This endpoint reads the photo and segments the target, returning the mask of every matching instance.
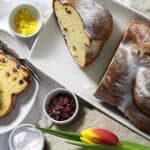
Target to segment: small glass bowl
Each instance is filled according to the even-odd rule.
[[[18,126],[14,129],[12,131],[9,136],[9,146],[10,150],[15,150],[15,145],[14,141],[16,137],[18,143],[19,141],[22,142],[20,145],[17,146],[23,146],[22,144],[23,142],[26,143],[28,139],[27,140],[27,136],[29,137],[33,137],[35,140],[35,135],[38,136],[40,142],[37,143],[39,144],[34,146],[38,146],[38,150],[43,150],[45,144],[44,137],[41,131],[35,128],[35,126],[31,124],[22,124]],[[30,146],[32,145],[33,147],[33,143],[29,143],[27,144],[31,144],[26,146]],[[35,131],[34,136],[30,134]],[[25,133],[28,129],[27,135],[25,135]]]
[[[25,38],[29,38],[35,36],[40,30],[42,26],[42,19],[41,14],[37,8],[31,5],[27,4],[22,4],[20,5],[19,5],[12,10],[9,17],[9,24],[10,28],[14,34],[18,36],[18,37]],[[16,31],[15,21],[14,20],[16,14],[18,14],[16,13],[22,9],[23,8],[27,8],[36,19],[38,21],[39,25],[39,26],[35,32],[29,35],[25,35],[21,34]]]

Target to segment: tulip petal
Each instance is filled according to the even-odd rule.
[[[94,142],[93,142],[87,138],[83,137],[80,137],[81,141],[89,144],[94,144]]]
[[[81,141],[88,143],[99,143],[99,139],[100,140],[98,136],[91,130],[91,128],[84,130],[81,132],[81,139],[80,137]],[[83,137],[83,138],[82,139],[82,137]]]
[[[113,133],[107,130],[98,128],[93,128],[92,131],[98,136],[101,141],[101,143],[110,144],[111,145],[115,145],[119,144],[119,140],[117,136]]]
[[[88,143],[102,144],[117,145],[119,142],[119,140],[117,136],[111,132],[107,130],[98,128],[90,128],[85,130],[84,129],[81,133],[81,136],[84,138],[80,138],[81,140],[82,141]]]

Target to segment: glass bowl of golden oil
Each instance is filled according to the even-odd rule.
[[[35,7],[31,5],[27,4],[21,4],[13,9],[9,17],[9,25],[12,31],[18,36],[23,38],[27,38],[35,36],[40,30],[42,25],[42,19],[40,11]]]

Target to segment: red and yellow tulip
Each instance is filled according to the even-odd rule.
[[[91,128],[84,130],[80,133],[64,131],[56,130],[45,128],[37,128],[40,130],[45,133],[47,133],[53,135],[69,140],[68,143],[71,144],[75,145],[80,146],[87,149],[87,148],[93,150],[150,150],[150,147],[136,143],[128,141],[120,141],[119,143],[119,140],[117,136],[111,132],[107,130],[99,128]]]
[[[107,130],[99,128],[88,128],[90,129],[83,130],[81,133],[81,138],[80,136],[81,141],[86,143],[93,144],[102,144],[115,145],[119,144],[119,140],[117,136],[113,133]]]

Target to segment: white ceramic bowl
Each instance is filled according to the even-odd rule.
[[[62,88],[58,88],[56,89],[55,89],[48,93],[48,94],[45,98],[43,102],[43,111],[46,117],[52,121],[54,123],[60,125],[67,124],[69,123],[76,117],[79,110],[79,103],[76,95],[69,90]],[[59,94],[60,93],[65,93],[71,96],[74,100],[76,104],[76,108],[74,113],[71,117],[66,120],[62,121],[58,121],[49,116],[49,115],[46,110],[46,106],[55,95]]]
[[[28,128],[28,130],[30,129],[30,132],[28,131],[28,135],[27,136],[31,136],[31,131],[34,132],[36,132],[36,135],[39,136],[40,140],[41,141],[37,143],[39,144],[35,146],[37,146],[37,150],[43,150],[45,144],[44,137],[41,131],[35,128],[35,126],[30,124],[22,124],[18,126],[14,129],[12,131],[9,136],[9,140],[8,143],[9,141],[9,146],[10,150],[15,150],[14,147],[14,142],[13,144],[14,140],[15,134],[17,135],[16,138],[18,143],[19,141],[21,142],[23,137],[25,137],[24,130],[25,132]],[[33,147],[33,143],[29,143],[31,147],[32,145]],[[22,134],[22,138],[21,139],[20,135],[21,134]],[[18,134],[19,132],[20,134]],[[30,135],[29,134],[30,133]]]
[[[9,23],[10,29],[11,29],[13,33],[19,37],[24,38],[28,38],[36,35],[40,30],[42,26],[42,22],[43,23],[41,14],[37,8],[31,5],[27,4],[23,4],[19,5],[12,10],[9,17]],[[39,24],[39,26],[36,31],[32,34],[28,35],[23,35],[17,32],[16,29],[15,23],[14,20],[16,13],[21,9],[23,8],[27,8],[37,20]]]

